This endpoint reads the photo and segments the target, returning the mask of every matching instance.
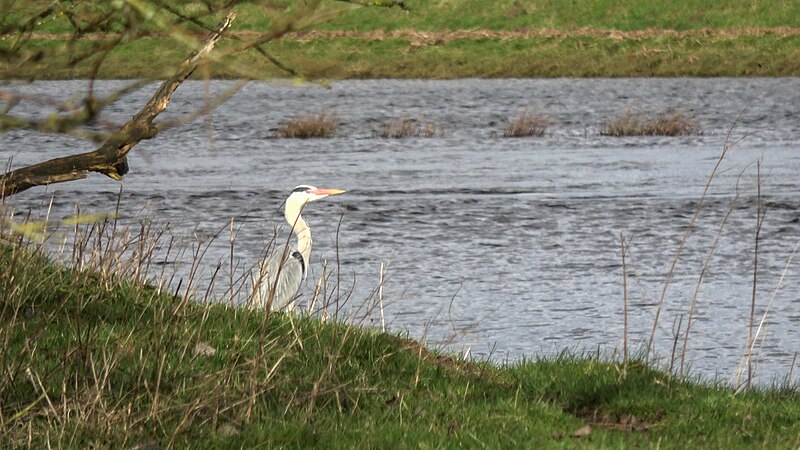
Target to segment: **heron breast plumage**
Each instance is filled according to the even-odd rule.
[[[306,264],[301,253],[295,248],[282,245],[260,264],[259,272],[254,283],[257,287],[253,300],[253,306],[265,308],[269,301],[271,289],[274,289],[271,310],[280,310],[292,305],[306,275]]]

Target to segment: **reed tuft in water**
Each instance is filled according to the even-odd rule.
[[[327,111],[323,111],[318,113],[298,117],[291,119],[280,126],[275,133],[275,137],[304,139],[313,138],[330,138],[334,136],[341,121],[336,113]]]
[[[531,109],[526,109],[513,119],[508,121],[503,131],[503,136],[508,138],[527,137],[542,137],[553,122],[551,118],[545,115],[534,113]]]
[[[431,123],[424,124],[418,119],[406,117],[392,120],[384,124],[377,136],[386,139],[399,139],[417,137],[433,137],[440,134],[440,129]]]
[[[702,134],[702,129],[694,118],[679,110],[668,110],[652,116],[627,108],[623,113],[606,124],[601,131],[602,135],[619,137],[626,136],[673,136],[696,135]]]

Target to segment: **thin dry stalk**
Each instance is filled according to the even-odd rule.
[[[745,367],[749,366],[748,356],[752,355],[755,344],[761,334],[772,305],[785,278],[791,263],[800,248],[800,241],[798,241],[788,258],[777,284],[771,295],[757,328],[750,343],[750,347],[746,351],[743,360],[737,372],[736,383],[739,387],[736,392],[741,391],[745,385],[741,384],[741,378],[743,375]]]
[[[720,166],[729,151],[739,142],[749,136],[748,134],[733,143],[731,140],[731,134],[738,120],[738,116],[737,119],[729,129],[722,151],[716,162],[714,167],[710,173],[691,219],[684,232],[667,273],[665,279],[654,317],[653,324],[646,349],[645,357],[645,361],[649,362],[650,355],[652,351],[661,312],[664,306],[667,291],[678,261],[699,216],[711,185],[717,174]],[[740,112],[739,117],[741,116],[742,112]]]
[[[670,362],[667,373],[668,374],[668,378],[670,381],[674,373],[674,364],[676,360],[676,352],[678,343],[680,339],[683,317],[682,313],[673,321],[673,344],[671,353],[670,358]],[[675,323],[675,322],[677,322],[677,328]]]
[[[629,268],[627,271],[629,275],[632,274],[636,285],[639,289],[640,296],[645,303],[649,303],[649,297],[641,278],[637,269],[636,270],[637,265],[632,245],[633,237],[627,239],[626,247],[626,264]]]
[[[388,264],[384,265],[381,261],[380,270],[380,276],[379,285],[378,296],[380,307],[380,312],[381,328],[382,332],[386,331],[385,319],[384,310],[384,300],[383,291],[385,275],[386,271],[388,268]]]
[[[542,137],[553,122],[550,117],[540,114],[535,114],[531,109],[527,109],[512,120],[509,120],[503,131],[503,137]]]
[[[749,322],[748,326],[747,357],[748,376],[746,382],[746,388],[750,389],[753,375],[752,356],[754,337],[753,333],[757,292],[758,267],[758,263],[760,235],[764,218],[766,213],[761,193],[761,185],[762,183],[760,169],[760,159],[757,163],[757,210],[756,225],[754,241],[754,254],[753,275],[751,305]]]
[[[288,138],[298,138],[302,139],[313,138],[329,138],[333,137],[341,121],[335,113],[323,111],[315,114],[293,118],[282,125],[275,132],[275,137]]]
[[[739,196],[739,182],[744,171],[739,174],[736,182],[735,195],[720,225],[702,266],[692,297],[688,314],[687,321],[681,353],[680,370],[680,375],[684,376],[685,358],[688,347],[689,335],[697,305],[697,301],[702,284],[716,250],[723,231],[727,223],[729,218],[736,206]]]
[[[195,282],[198,280],[198,273],[202,266],[202,262],[209,249],[219,236],[224,229],[224,227],[219,229],[205,241],[200,237],[197,242],[192,244],[194,247],[194,252],[188,277],[188,279],[184,293],[181,297],[188,299],[192,297],[196,288]],[[199,236],[197,232],[195,236]]]
[[[75,269],[79,271],[81,270],[81,266],[80,262],[84,259],[81,256],[79,259],[79,249],[82,247],[78,244],[80,241],[78,237],[80,227],[77,221],[74,226],[73,233],[73,242],[76,242],[72,249],[72,261],[75,266]],[[80,218],[80,205],[76,203],[75,212],[75,216]]]
[[[379,281],[377,287],[375,287],[355,310],[351,312],[351,316],[350,323],[359,327],[364,327],[367,323],[369,327],[374,324],[374,318],[377,311],[381,325],[381,330],[385,332],[386,327],[384,311],[386,304],[383,294],[383,288],[387,280],[386,273],[389,264],[381,262],[379,273]]]
[[[623,352],[623,366],[627,369],[628,353],[628,293],[627,272],[626,259],[627,247],[625,238],[623,232],[620,232],[622,268],[623,272]]]
[[[319,312],[320,318],[323,322],[327,322],[327,305],[324,304],[324,290],[328,283],[330,275],[327,266],[327,261],[322,261],[322,274],[318,277],[311,300],[307,306],[307,314],[312,315]],[[318,303],[322,303],[318,309],[317,307]]]
[[[234,246],[235,240],[234,223],[234,219],[235,218],[231,217],[230,222],[230,236],[229,240],[230,248],[230,256],[229,279],[229,305],[234,307],[234,295],[235,291],[234,284]]]
[[[790,387],[792,382],[793,370],[796,364],[798,355],[798,351],[795,351],[792,360],[790,367],[785,380],[785,385],[786,387]]]
[[[48,232],[47,225],[49,223],[53,205],[55,197],[55,192],[53,192],[50,199],[45,217],[44,225],[42,231],[42,238],[40,243],[44,243]]]
[[[335,243],[334,243],[336,254],[336,283],[334,287],[334,291],[336,294],[336,307],[334,316],[334,320],[338,320],[339,316],[340,308],[344,306],[344,304],[340,303],[341,293],[340,289],[341,283],[341,270],[340,247],[339,242],[341,226],[343,221],[344,215],[342,214],[337,225],[335,236]],[[349,298],[349,294],[346,300],[345,298],[345,303]]]

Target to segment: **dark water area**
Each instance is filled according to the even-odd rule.
[[[666,294],[656,336],[656,350],[667,366],[679,321],[684,328],[691,299],[702,276],[687,354],[693,373],[729,381],[734,376],[745,350],[752,297],[758,173],[766,214],[760,234],[756,298],[756,322],[768,311],[759,335],[759,381],[768,383],[786,375],[800,346],[800,266],[793,253],[800,239],[800,79],[601,79],[407,81],[380,80],[336,82],[331,88],[251,83],[207,118],[181,125],[137,146],[129,156],[131,171],[124,180],[120,211],[132,221],[145,208],[184,242],[199,241],[224,229],[234,216],[239,229],[236,241],[236,267],[252,267],[281,219],[279,207],[291,188],[302,183],[347,189],[346,194],[312,204],[304,211],[315,235],[311,276],[302,290],[309,296],[323,259],[335,266],[337,230],[340,275],[355,286],[351,302],[368,297],[378,284],[381,263],[389,263],[384,292],[387,327],[436,344],[455,336],[448,349],[501,360],[555,353],[565,348],[609,352],[621,347],[623,332],[623,272],[620,233],[632,241],[626,260],[631,348],[646,344],[667,273],[725,143],[735,143],[722,160],[677,263]],[[89,180],[30,190],[8,200],[16,212],[42,216],[54,192],[54,217],[70,217],[79,201],[83,212],[114,212],[120,184],[95,174]],[[651,114],[675,107],[694,117],[705,131],[697,137],[601,137],[601,127],[628,107]],[[73,152],[91,150],[93,146],[75,138],[10,130],[0,135],[0,158],[16,167]],[[292,140],[272,138],[272,130],[291,116],[333,109],[344,122],[333,139]],[[233,83],[192,81],[182,86],[163,118],[177,118],[201,108],[206,94],[221,93]],[[505,122],[527,108],[554,119],[544,138],[498,138]],[[437,126],[442,132],[433,138],[383,139],[376,135],[387,121],[406,116]],[[86,88],[86,81],[61,81],[3,87],[33,94],[66,98]],[[156,85],[127,96],[104,111],[103,119],[121,123],[137,111]],[[204,274],[229,257],[226,231],[205,257]],[[99,82],[98,90],[107,92],[124,85],[122,81]]]

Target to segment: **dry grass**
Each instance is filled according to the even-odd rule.
[[[794,444],[800,430],[797,390],[751,390],[734,396],[731,389],[671,377],[633,358],[624,365],[590,356],[563,352],[558,357],[498,366],[437,355],[408,339],[345,324],[365,325],[384,299],[378,287],[349,320],[339,315],[351,295],[339,287],[335,269],[324,268],[313,296],[321,299],[304,314],[265,314],[261,311],[233,307],[248,292],[249,269],[237,263],[235,222],[214,235],[186,245],[151,218],[118,221],[119,214],[75,217],[55,223],[17,223],[0,212],[0,401],[0,448],[78,448],[313,447],[324,441],[332,447],[389,447],[403,439],[423,447],[470,446],[478,439],[493,448],[514,447],[521,441],[542,448],[601,441],[612,446],[654,447],[663,441],[691,447],[740,448],[776,448],[775,442]],[[222,246],[230,245],[230,261],[202,261],[218,237]],[[436,421],[399,422],[408,411]],[[502,409],[505,428],[485,419]],[[60,265],[49,259],[48,241],[61,248],[55,256]],[[211,292],[215,283],[227,290],[220,299]],[[588,423],[592,426],[591,436],[574,434]]]
[[[550,117],[532,112],[529,108],[522,112],[514,119],[509,121],[506,125],[503,132],[503,137],[528,137],[532,136],[539,137],[543,136],[553,121]]]
[[[336,113],[323,111],[318,113],[294,118],[281,125],[275,132],[275,137],[288,138],[298,138],[302,139],[313,138],[329,138],[334,136],[337,129],[341,122]]]
[[[668,110],[652,116],[629,109],[626,109],[621,115],[610,122],[601,131],[601,135],[614,136],[678,136],[702,134],[702,130],[695,119],[678,110]]]
[[[422,124],[419,119],[408,117],[403,118],[395,119],[389,122],[385,123],[378,136],[382,138],[390,138],[399,139],[413,137],[432,137],[440,133],[440,129],[432,124]]]
[[[349,346],[366,344],[373,332],[340,324],[363,325],[380,307],[372,294],[351,317],[337,312],[346,304],[347,290],[330,287],[335,271],[325,268],[306,312],[293,316],[232,307],[246,302],[250,294],[250,268],[240,264],[234,251],[237,229],[230,223],[230,261],[216,262],[216,270],[203,259],[210,247],[226,247],[225,228],[199,242],[180,244],[167,225],[161,227],[150,217],[119,222],[117,215],[77,215],[64,221],[20,222],[0,206],[0,374],[0,447],[84,448],[101,441],[105,446],[131,448],[153,441],[158,448],[187,447],[197,433],[214,433],[214,423],[226,424],[236,435],[241,424],[257,423],[258,417],[282,417],[289,405],[302,405],[302,413],[310,418],[335,388],[339,361],[347,361]],[[17,344],[26,333],[34,350],[28,351]],[[319,354],[311,357],[312,340],[323,346]],[[281,409],[269,409],[280,398]],[[24,316],[19,312],[26,308],[32,312]],[[303,423],[308,420],[294,418],[292,422]]]

